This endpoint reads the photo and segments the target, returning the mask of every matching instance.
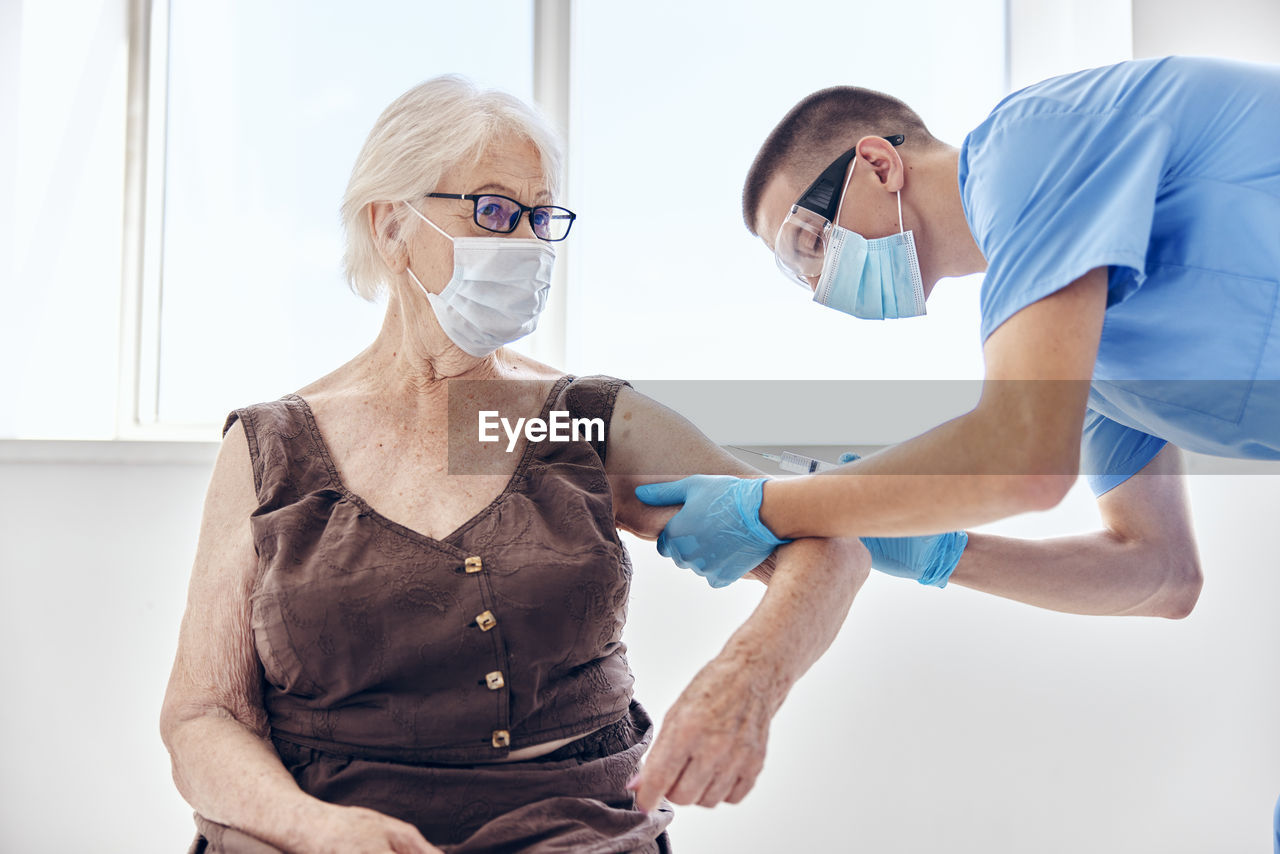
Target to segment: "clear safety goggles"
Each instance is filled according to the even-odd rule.
[[[774,252],[777,265],[787,278],[800,286],[812,291],[821,275],[830,232],[837,218],[849,167],[857,152],[856,145],[835,159],[805,191],[792,207],[780,227],[774,241]],[[902,144],[905,135],[898,134],[882,137],[895,146]]]

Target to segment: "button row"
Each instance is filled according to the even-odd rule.
[[[494,627],[497,621],[491,611],[487,610],[475,617],[474,623],[483,631],[488,631]],[[505,680],[501,671],[493,671],[486,674],[484,683],[489,690],[498,690],[505,686]],[[499,749],[508,747],[510,743],[510,733],[506,730],[493,730],[491,737],[492,748]],[[464,573],[473,574],[483,571],[483,564],[481,556],[468,556],[464,562]]]

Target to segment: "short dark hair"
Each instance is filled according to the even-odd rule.
[[[756,234],[754,220],[767,182],[781,170],[795,170],[810,178],[816,178],[823,168],[864,136],[905,135],[904,147],[917,149],[938,144],[918,114],[901,100],[877,91],[853,86],[835,86],[814,92],[795,105],[769,134],[748,170],[742,197],[744,222],[751,233]]]

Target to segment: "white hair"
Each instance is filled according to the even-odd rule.
[[[554,199],[559,195],[563,155],[559,135],[536,109],[504,91],[480,88],[461,75],[449,74],[427,80],[396,98],[377,119],[354,165],[340,209],[346,235],[344,265],[350,289],[368,301],[375,301],[387,288],[391,273],[378,250],[377,236],[372,233],[367,208],[372,202],[411,200],[434,190],[442,174],[456,166],[478,160],[493,142],[525,138],[539,151],[545,180]],[[411,237],[420,222],[401,205],[395,205],[385,235],[402,242]]]

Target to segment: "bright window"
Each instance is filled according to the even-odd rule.
[[[526,100],[532,99],[532,5],[522,0],[477,4],[398,1],[356,5],[345,0],[272,2],[173,0],[171,8],[168,125],[158,417],[162,423],[220,423],[230,409],[290,392],[350,360],[377,336],[385,304],[368,304],[347,288],[341,269],[343,237],[338,210],[350,170],[370,128],[383,108],[409,87],[443,72],[463,73],[482,85],[501,87]]]
[[[915,107],[937,137],[956,146],[1004,93],[1004,0],[904,0],[873,14],[861,4],[817,2],[706,4],[660,0],[643,4],[581,3],[576,6],[570,181],[582,217],[577,225],[568,344],[572,369],[607,372],[632,379],[753,379],[980,378],[976,281],[945,281],[930,300],[928,317],[880,323],[859,321],[813,304],[801,289],[786,283],[765,246],[745,230],[739,201],[747,168],[770,129],[802,97],[827,85],[852,84],[889,92]]]
[[[745,171],[767,131],[802,96],[825,85],[853,83],[894,93],[915,106],[940,138],[957,145],[1005,91],[1005,0],[904,0],[891,11],[902,38],[861,36],[869,20],[858,5],[802,0],[789,3],[688,4],[659,0],[649,4],[573,3],[568,203],[581,216],[561,255],[566,270],[563,368],[577,372],[602,371],[633,379],[955,379],[981,376],[975,281],[945,282],[931,299],[928,317],[887,323],[860,322],[818,306],[782,279],[766,249],[741,224],[739,201]],[[139,332],[141,420],[165,425],[220,425],[229,409],[296,389],[352,358],[376,336],[384,309],[350,293],[341,275],[342,233],[337,210],[355,156],[377,114],[400,92],[426,78],[449,70],[533,99],[534,4],[525,0],[467,4],[391,0],[363,8],[345,1],[154,0],[167,61],[151,69],[167,98],[149,109],[165,132],[149,152],[161,190],[149,206],[148,316]],[[106,438],[116,435],[123,378],[119,368],[128,5],[122,0],[59,0],[0,5],[0,116],[18,132],[0,136],[0,198],[0,263],[9,267],[3,352],[9,365],[0,388],[0,436]]]
[[[3,306],[0,315],[0,438],[108,438],[114,435],[122,236],[122,176],[128,47],[124,1],[118,0],[52,0],[0,3],[0,279],[3,283]]]

